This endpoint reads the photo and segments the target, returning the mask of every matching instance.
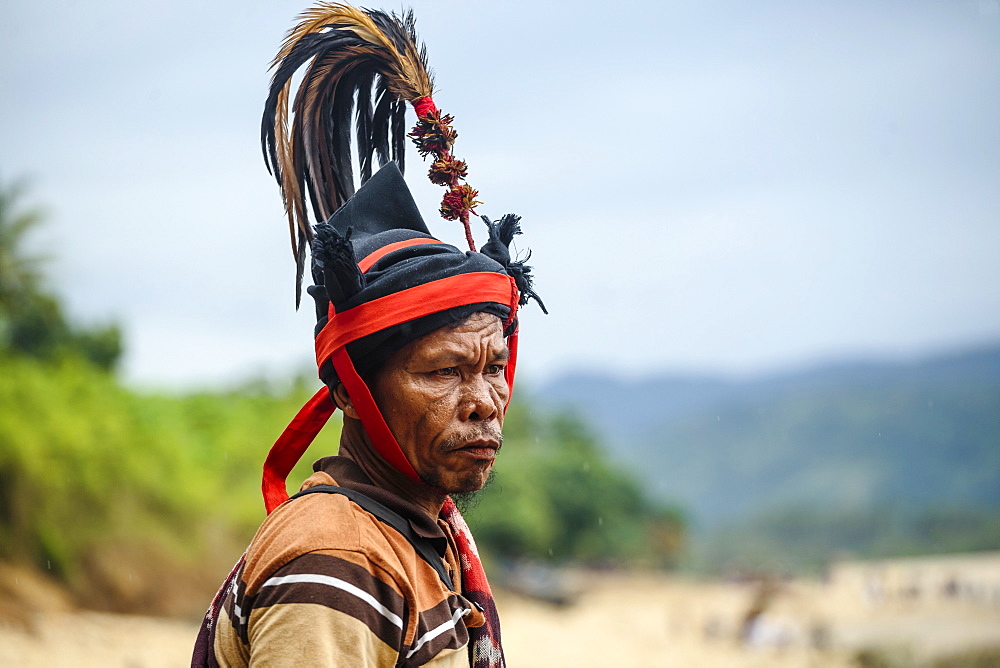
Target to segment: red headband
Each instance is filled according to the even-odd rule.
[[[451,276],[420,285],[367,302],[337,314],[331,302],[328,321],[316,338],[317,367],[321,367],[329,359],[346,388],[374,447],[392,466],[415,481],[421,482],[390,431],[367,386],[358,374],[346,349],[347,344],[384,329],[455,307],[488,302],[509,305],[510,311],[506,326],[513,322],[520,297],[513,278],[497,272],[476,272]],[[323,387],[303,407],[271,448],[264,465],[262,488],[266,508],[269,513],[288,498],[284,480],[336,408],[327,387]],[[388,245],[366,257],[358,264],[364,273],[381,257],[399,248],[422,243],[441,243],[431,239],[415,239]],[[505,372],[505,377],[512,395],[517,352],[517,329],[508,338],[510,357]]]

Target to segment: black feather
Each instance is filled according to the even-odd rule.
[[[297,308],[301,301],[301,293],[302,279],[304,272],[306,248],[308,243],[305,232],[298,230],[298,243],[295,250],[296,272],[296,279],[295,302]]]
[[[370,72],[367,77],[359,82],[356,88],[356,147],[359,163],[360,178],[362,183],[366,182],[372,175],[372,159],[374,148],[372,125],[373,118],[372,99],[372,82],[375,74]]]
[[[384,165],[391,159],[389,139],[390,135],[390,123],[393,95],[387,90],[385,79],[378,77],[376,83],[376,101],[371,123],[372,141],[379,164]]]
[[[401,173],[405,173],[405,148],[406,134],[405,121],[406,103],[400,100],[391,102],[391,129],[392,151],[392,158],[397,164]]]

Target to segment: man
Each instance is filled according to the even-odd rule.
[[[516,215],[486,222],[490,240],[478,251],[463,252],[430,236],[394,161],[368,178],[364,165],[374,152],[385,157],[380,141],[397,147],[397,90],[417,108],[419,124],[411,134],[423,153],[433,153],[432,180],[449,187],[441,212],[467,225],[476,192],[462,182],[466,168],[449,153],[455,133],[430,99],[429,80],[413,32],[412,16],[401,18],[340,5],[323,5],[306,13],[281,50],[265,116],[264,139],[293,224],[293,249],[301,266],[304,243],[311,247],[314,284],[309,291],[317,306],[316,362],[325,387],[306,405],[272,449],[265,464],[263,491],[269,515],[210,608],[195,648],[193,665],[504,666],[496,609],[471,536],[449,495],[482,488],[502,445],[501,427],[512,390],[516,354],[518,306],[533,298],[529,268],[511,259],[508,246],[519,229]],[[345,414],[339,456],[320,459],[298,495],[288,500],[284,478],[336,407]],[[351,117],[358,118],[363,186],[351,194],[349,143],[336,138]],[[287,119],[288,88],[294,70],[311,57],[314,61],[303,77],[289,137],[284,135]],[[305,218],[307,191],[316,216],[332,215],[313,229]],[[378,92],[373,110],[369,98],[373,82]],[[401,148],[392,148],[397,161],[402,162]]]

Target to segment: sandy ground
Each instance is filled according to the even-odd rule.
[[[508,661],[513,668],[615,666],[781,667],[850,666],[857,651],[867,647],[889,648],[903,665],[925,665],[930,657],[978,646],[1000,646],[1000,600],[941,600],[929,595],[920,600],[883,598],[874,603],[855,587],[797,581],[771,586],[750,643],[739,641],[741,622],[755,602],[763,600],[761,583],[707,583],[660,575],[577,574],[575,583],[580,593],[574,605],[556,606],[508,593],[497,594]],[[147,668],[187,665],[197,625],[191,622],[75,611],[64,609],[29,615],[19,620],[0,622],[0,667],[50,666]]]
[[[27,629],[20,625],[0,627],[0,667],[33,668],[71,666],[82,668],[147,668],[189,665],[191,648],[197,632],[197,625],[173,620],[86,612],[36,613]]]
[[[575,606],[556,608],[521,598],[504,597],[500,599],[505,645],[510,666],[540,667],[545,666],[678,666],[718,667],[848,666],[845,652],[817,651],[800,635],[775,646],[748,647],[739,640],[740,621],[754,597],[753,589],[737,585],[697,583],[661,576],[589,576],[586,589]]]

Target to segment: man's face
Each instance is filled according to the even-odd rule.
[[[444,327],[405,346],[386,361],[372,383],[372,393],[400,447],[418,474],[428,483],[451,494],[479,490],[485,483],[502,440],[501,431],[509,390],[503,374],[510,355],[503,337],[501,320],[493,315],[478,312],[456,326]]]

